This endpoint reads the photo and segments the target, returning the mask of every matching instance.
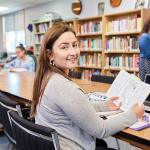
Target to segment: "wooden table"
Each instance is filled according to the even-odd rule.
[[[24,99],[29,100],[31,101],[32,97],[32,91],[33,87],[34,77],[35,74],[31,72],[13,73],[6,73],[0,72],[0,90],[4,92],[9,93],[16,96],[20,97]],[[87,80],[71,79],[75,82],[86,92],[103,91],[104,93],[108,89],[110,85],[108,84],[103,83],[93,82]]]
[[[32,91],[34,79],[34,73],[25,72],[23,73],[0,73],[0,90],[2,91],[13,95],[24,99],[30,101],[31,101],[32,97]],[[125,141],[137,147],[141,148],[145,150],[150,150],[150,128],[145,129],[140,131],[135,131],[128,128],[114,135],[115,137]],[[104,92],[107,91],[110,86],[109,84],[94,82],[85,80],[73,79],[73,81],[77,83],[83,90],[87,92],[102,91]]]
[[[8,73],[0,72],[0,90],[4,92],[21,98],[27,101],[30,101],[31,103],[32,95],[32,91],[33,87],[34,77],[35,74],[30,72],[14,73]]]

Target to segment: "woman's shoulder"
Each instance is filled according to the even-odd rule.
[[[150,38],[150,34],[148,33],[142,33],[140,36],[140,38]]]
[[[49,84],[54,85],[52,86],[59,87],[57,86],[61,87],[65,87],[63,86],[71,88],[76,87],[78,87],[76,84],[62,75],[58,73],[54,73],[51,77],[49,81]]]
[[[33,60],[33,58],[31,56],[27,55],[26,54],[26,59],[29,60]]]
[[[62,81],[70,81],[62,75],[58,73],[53,73],[51,78],[54,80],[60,81],[64,82]]]

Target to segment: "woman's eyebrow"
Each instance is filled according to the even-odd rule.
[[[62,42],[64,43],[60,43],[59,45],[64,44],[70,44],[67,42]]]
[[[59,46],[63,44],[69,45],[71,43],[65,42],[61,43],[60,42]],[[77,41],[73,41],[72,44],[77,43]]]

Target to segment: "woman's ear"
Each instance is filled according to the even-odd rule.
[[[47,56],[50,60],[51,54],[52,56],[52,51],[49,49],[45,50],[47,51]]]
[[[50,62],[53,62],[54,60],[52,51],[49,49],[47,49],[47,57],[49,58]]]

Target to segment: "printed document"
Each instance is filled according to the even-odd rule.
[[[127,72],[123,70],[121,70],[116,78],[109,89],[107,93],[106,92],[107,97],[117,96],[120,98],[117,100],[113,102],[117,105],[121,104],[120,105],[120,109],[124,111],[128,110],[129,109],[136,103],[140,104],[139,105],[143,103],[149,94],[150,92],[150,85],[146,83],[143,82],[134,75],[131,75]]]

